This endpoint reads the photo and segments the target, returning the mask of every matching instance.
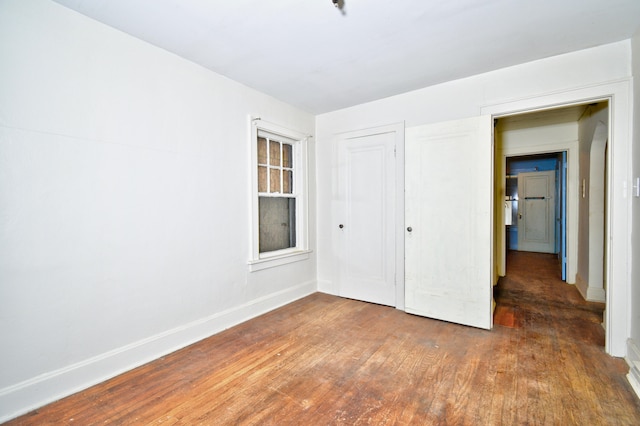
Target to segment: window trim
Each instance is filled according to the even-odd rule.
[[[251,202],[251,250],[248,265],[251,272],[309,259],[308,229],[308,135],[263,120],[257,117],[249,117],[250,122],[251,176],[250,186]],[[259,207],[257,137],[260,132],[283,138],[282,142],[291,143],[294,148],[294,191],[296,195],[296,247],[262,253],[259,252]]]

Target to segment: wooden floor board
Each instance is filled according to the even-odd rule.
[[[8,422],[8,425],[109,424],[217,425],[358,424],[391,425],[579,425],[640,424],[640,402],[624,377],[628,371],[625,361],[604,354],[603,304],[585,302],[574,287],[560,280],[557,261],[553,255],[529,253],[509,253],[508,272],[495,289],[497,303],[494,330],[487,331],[414,316],[391,308],[317,293],[242,324],[93,387]]]

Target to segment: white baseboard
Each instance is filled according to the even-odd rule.
[[[250,301],[244,304],[144,339],[54,371],[43,374],[0,390],[0,423],[16,417],[111,378],[189,345],[238,324],[316,292],[317,284],[314,280]]]
[[[600,288],[589,286],[587,282],[579,275],[576,275],[576,282],[575,284],[580,293],[585,300],[595,302],[600,302],[604,303],[606,301],[605,292],[604,288],[600,287]]]
[[[578,290],[584,299],[587,300],[588,286],[587,282],[583,280],[583,278],[578,274],[576,274],[576,276],[575,285]]]
[[[604,288],[598,288],[590,286],[587,289],[587,296],[586,300],[594,302],[599,302],[603,303],[606,301],[606,297]]]
[[[333,295],[338,295],[338,291],[335,284],[335,281],[329,280],[323,280],[319,279],[318,282],[318,291],[328,294]]]
[[[628,380],[635,392],[640,399],[640,349],[637,345],[632,339],[627,339],[627,355],[625,359],[629,366],[629,372],[627,376]]]

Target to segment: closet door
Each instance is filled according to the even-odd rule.
[[[492,294],[492,274],[493,226],[492,219],[493,157],[491,116],[482,116],[468,119],[409,128],[405,132],[405,306],[406,312],[456,323],[487,329],[492,327],[493,299]]]
[[[338,191],[336,215],[334,223],[338,245],[339,295],[345,297],[396,307],[395,226],[396,222],[395,167],[395,147],[398,136],[397,130],[392,127],[371,129],[343,134],[337,140],[338,166]]]

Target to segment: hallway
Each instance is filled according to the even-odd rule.
[[[494,292],[496,307],[494,318],[495,331],[505,327],[513,329],[511,350],[513,359],[519,366],[518,378],[514,378],[515,391],[537,404],[540,409],[564,411],[562,423],[581,424],[636,424],[640,419],[639,403],[625,377],[628,367],[624,360],[608,356],[604,352],[605,333],[602,322],[605,303],[585,302],[575,286],[562,282],[559,262],[555,254],[510,251],[507,256],[507,275],[499,280]],[[522,417],[513,420],[523,421]]]
[[[494,291],[494,295],[497,304],[494,318],[495,324],[519,328],[525,327],[531,331],[539,328],[552,329],[559,335],[569,338],[587,339],[595,345],[604,347],[604,330],[601,324],[605,307],[605,303],[586,302],[575,287],[561,280],[560,264],[555,254],[551,254],[517,251],[509,251],[507,255],[507,274],[499,282]]]

